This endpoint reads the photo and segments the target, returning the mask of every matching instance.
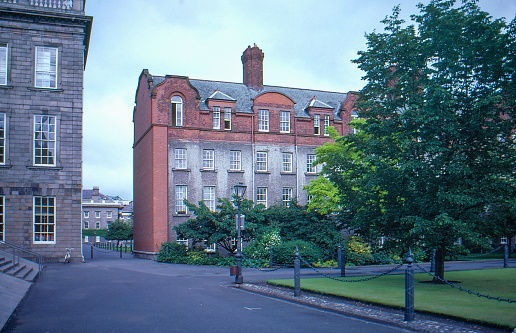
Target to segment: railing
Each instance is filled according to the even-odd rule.
[[[73,0],[0,0],[0,2],[7,3],[26,5],[32,5],[30,6],[49,8],[61,9],[65,10],[72,9],[73,5]]]
[[[0,241],[0,247],[7,248],[9,249],[4,251],[8,253],[12,251],[13,261],[13,265],[19,264],[21,258],[29,260],[34,261],[38,264],[38,270],[40,274],[42,270],[42,256],[37,253],[23,248],[17,245],[3,241]],[[16,262],[16,258],[18,259]]]

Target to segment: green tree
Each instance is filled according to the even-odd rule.
[[[202,200],[198,206],[185,200],[186,204],[195,217],[190,219],[184,223],[174,227],[178,234],[185,238],[192,239],[194,244],[205,242],[212,244],[214,243],[232,253],[236,251],[236,244],[231,240],[236,238],[237,231],[235,219],[237,215],[237,209],[229,199],[220,197],[217,211],[211,211]],[[257,233],[264,220],[263,214],[264,206],[260,205],[255,206],[252,200],[243,199],[241,205],[241,214],[245,216],[245,230],[242,231],[242,237],[243,241],[250,241]]]
[[[108,240],[117,240],[117,248],[121,240],[129,240],[133,239],[133,226],[118,219],[116,221],[110,224],[107,233],[105,237]]]
[[[412,16],[413,24],[407,25],[399,18],[400,8],[395,6],[392,15],[383,20],[385,31],[366,34],[368,50],[359,52],[359,58],[354,61],[365,73],[366,86],[361,90],[357,105],[362,121],[354,125],[360,133],[344,137],[335,137],[336,142],[319,148],[317,152],[319,163],[325,163],[322,171],[339,190],[342,210],[347,212],[350,226],[370,241],[383,235],[406,245],[422,244],[437,249],[436,275],[444,278],[444,259],[447,251],[460,237],[475,240],[474,232],[485,229],[486,218],[482,218],[487,208],[501,203],[513,205],[508,199],[516,194],[514,167],[516,160],[513,132],[515,127],[514,58],[514,22],[508,27],[504,20],[494,20],[477,6],[475,0],[466,0],[457,6],[455,1],[433,0],[427,5],[418,5],[420,13]]]

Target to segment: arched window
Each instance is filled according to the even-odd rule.
[[[171,99],[171,122],[172,126],[176,126],[181,127],[183,126],[183,99],[179,96],[173,96]]]

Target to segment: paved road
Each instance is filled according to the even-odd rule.
[[[243,332],[333,332],[337,331],[360,332],[399,332],[403,330],[382,324],[369,322],[284,301],[259,295],[234,288],[234,278],[229,276],[229,269],[225,267],[199,267],[183,265],[162,264],[152,261],[128,258],[118,259],[117,255],[95,251],[95,258],[83,263],[47,265],[43,273],[22,302],[5,328],[4,332],[171,332],[180,331],[229,332],[237,330]],[[266,278],[260,271],[248,270],[244,274],[247,280],[262,281],[272,275],[276,277],[291,277],[292,272],[268,273]],[[90,251],[85,251],[87,258]]]

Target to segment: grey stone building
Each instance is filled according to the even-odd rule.
[[[93,189],[83,189],[83,200],[82,204],[83,210],[83,214],[82,218],[83,222],[83,229],[107,229],[111,224],[117,220],[127,223],[131,223],[132,217],[132,202],[128,200],[124,200],[117,196],[109,196],[101,193],[98,186],[94,186]],[[100,242],[102,237],[92,237],[84,236],[84,242]]]
[[[87,56],[92,20],[84,11],[85,0],[0,0],[0,240],[40,253],[48,261],[62,260],[67,248],[72,248],[72,258],[81,258],[82,127],[83,107],[83,75]]]

